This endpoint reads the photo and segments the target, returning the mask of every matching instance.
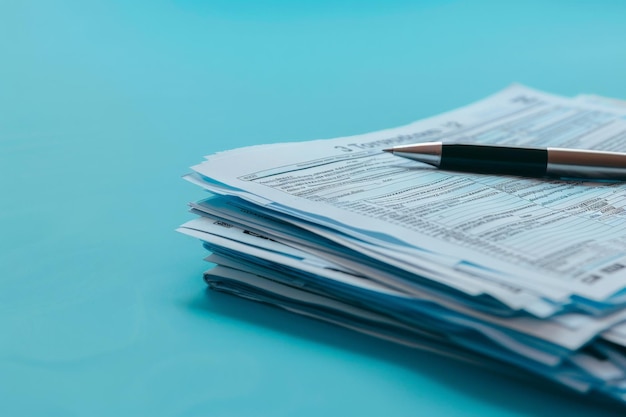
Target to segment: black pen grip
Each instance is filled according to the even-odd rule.
[[[443,144],[441,154],[440,169],[459,171],[465,171],[481,173],[513,175],[540,177],[546,175],[546,171],[548,155],[546,149],[517,148],[501,146],[489,146],[458,144]]]

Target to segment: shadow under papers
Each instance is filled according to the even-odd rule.
[[[600,415],[605,416],[624,416],[626,408],[616,403],[609,403],[580,395],[538,378],[531,382],[434,354],[406,347],[317,320],[295,314],[275,307],[213,291],[208,288],[187,304],[190,308],[220,315],[264,327],[273,331],[331,346],[392,363],[433,379],[455,389],[476,397],[485,402],[495,404],[503,408],[533,416],[550,416],[557,415],[580,416]]]

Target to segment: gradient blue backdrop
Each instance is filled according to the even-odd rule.
[[[0,15],[0,416],[478,416],[624,415],[624,411],[594,405],[557,390],[513,380],[269,308],[206,291],[201,278],[204,251],[197,242],[172,231],[189,217],[185,203],[202,197],[202,192],[179,178],[204,155],[224,149],[260,143],[341,136],[396,126],[471,102],[515,82],[566,95],[587,92],[626,98],[626,2],[617,0],[440,1],[364,0],[307,1],[183,0],[1,0]]]

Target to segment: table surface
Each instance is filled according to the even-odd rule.
[[[180,179],[192,165],[214,151],[261,143],[336,137],[397,126],[469,103],[516,82],[559,94],[591,93],[626,98],[626,3],[622,1],[468,1],[336,0],[332,1],[148,0],[7,0],[0,2],[0,233],[0,416],[318,416],[322,415],[465,416],[623,415],[623,411],[596,404],[546,386],[516,380],[422,352],[418,352],[264,306],[207,291],[202,280],[204,250],[198,242],[173,231],[188,218],[186,203],[203,197],[202,191]]]

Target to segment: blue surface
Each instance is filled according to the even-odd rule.
[[[566,95],[587,92],[626,98],[626,3],[622,1],[380,1],[337,0],[333,1],[155,0],[135,1],[5,0],[0,3],[0,411],[1,416],[381,416],[466,416],[623,415],[624,411],[603,407],[544,386],[521,382],[224,295],[207,293],[200,274],[206,268],[200,243],[172,231],[188,218],[186,203],[203,197],[200,190],[179,178],[206,153],[256,143],[344,136],[399,125],[471,102],[515,82]]]

